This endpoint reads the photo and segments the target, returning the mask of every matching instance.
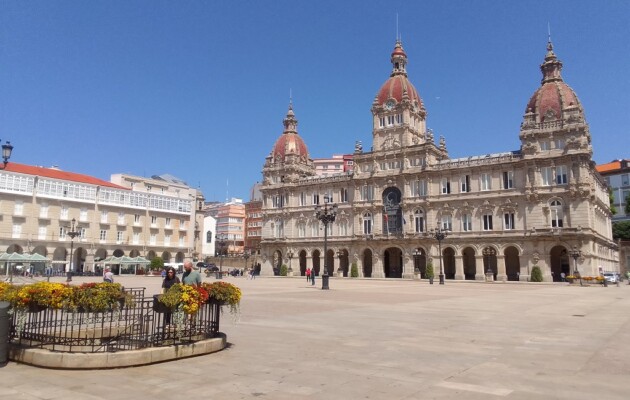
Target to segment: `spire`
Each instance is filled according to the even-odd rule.
[[[543,75],[542,84],[549,82],[556,81],[562,81],[562,78],[560,72],[562,68],[562,62],[557,59],[557,57],[553,51],[553,45],[551,40],[551,36],[549,35],[547,46],[547,51],[544,63],[540,67]]]
[[[297,132],[297,126],[298,122],[293,111],[292,103],[292,99],[290,99],[287,115],[283,121],[284,129],[284,134],[292,133],[296,134]]]
[[[401,39],[397,39],[396,42],[395,47],[391,55],[391,60],[393,67],[392,72],[390,76],[402,75],[407,76],[406,67],[407,61],[407,57],[402,45]]]

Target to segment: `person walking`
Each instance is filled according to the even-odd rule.
[[[175,284],[180,282],[179,278],[177,277],[175,269],[172,267],[168,267],[166,270],[166,275],[163,280],[162,285],[162,292],[165,293],[171,287]]]
[[[109,268],[106,268],[103,277],[104,282],[111,283],[113,283],[114,279],[113,278],[113,274]]]
[[[201,285],[202,279],[200,273],[197,271],[193,270],[193,266],[191,261],[185,261],[184,266],[185,271],[181,280],[184,285],[199,286]]]
[[[310,280],[311,272],[311,269],[309,268],[307,268],[305,273],[306,275],[307,284]]]
[[[315,284],[315,270],[313,269],[312,268],[310,276],[311,280],[311,283],[313,287]]]

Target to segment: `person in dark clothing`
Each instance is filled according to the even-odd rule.
[[[171,287],[175,284],[180,282],[179,278],[176,276],[176,272],[174,268],[172,267],[168,267],[166,271],[166,275],[163,281],[162,285],[163,293],[164,293]]]

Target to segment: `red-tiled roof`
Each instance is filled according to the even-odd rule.
[[[609,163],[598,165],[596,165],[596,170],[601,173],[613,171],[622,169],[621,168],[621,162],[619,161],[614,161]]]
[[[12,162],[9,162],[3,170],[7,171],[29,175],[33,175],[37,176],[83,183],[100,186],[112,187],[113,188],[130,190],[129,188],[123,187],[101,179],[86,175],[50,168],[26,165]]]

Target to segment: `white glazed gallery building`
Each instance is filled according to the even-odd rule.
[[[284,130],[275,143],[263,166],[263,227],[261,247],[262,274],[273,274],[283,263],[302,276],[307,267],[321,274],[325,265],[331,275],[348,276],[354,262],[361,277],[409,278],[423,274],[430,259],[439,274],[440,247],[446,280],[482,280],[488,273],[498,280],[528,280],[533,266],[541,267],[545,281],[559,280],[562,273],[570,275],[576,267],[583,276],[618,270],[618,249],[612,238],[607,188],[592,159],[591,137],[581,104],[575,93],[561,78],[562,65],[549,41],[542,68],[542,82],[527,102],[519,136],[521,144],[520,150],[454,159],[449,158],[444,137],[437,140],[426,126],[426,111],[422,100],[407,75],[407,55],[398,40],[391,55],[392,72],[377,92],[372,105],[373,126],[371,151],[365,152],[358,141],[353,155],[354,171],[326,177],[318,177],[306,145],[297,130],[297,120],[291,105],[284,121]],[[328,226],[327,250],[325,255],[323,224],[314,216],[314,205],[324,206],[325,198],[338,206],[336,220]],[[431,231],[438,226],[449,234],[440,244],[433,237]]]

